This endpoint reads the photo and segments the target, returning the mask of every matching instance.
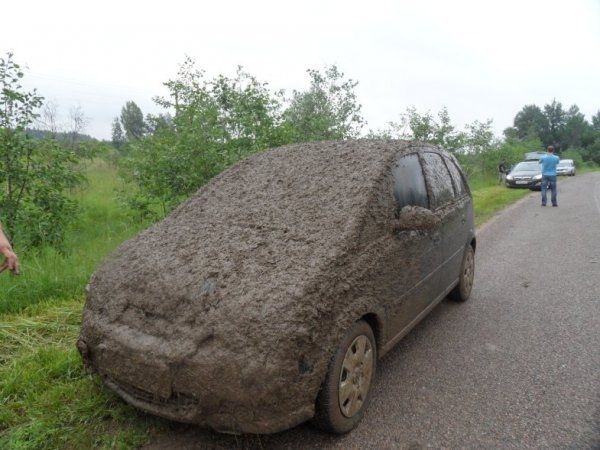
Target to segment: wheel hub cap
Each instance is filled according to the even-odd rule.
[[[339,403],[340,409],[343,415],[350,418],[360,411],[367,397],[371,382],[373,371],[373,349],[370,341],[366,336],[362,335],[356,338],[349,347],[343,360],[339,383]]]

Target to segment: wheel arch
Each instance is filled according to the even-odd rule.
[[[384,321],[381,315],[374,312],[370,312],[363,315],[359,320],[365,321],[371,328],[373,332],[375,338],[375,342],[377,347],[377,353],[379,356],[379,351],[385,343],[385,334]]]

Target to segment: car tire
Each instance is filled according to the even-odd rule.
[[[464,253],[458,285],[450,292],[449,297],[452,300],[462,302],[466,301],[470,296],[473,284],[475,267],[474,250],[472,246],[468,245]]]
[[[360,421],[368,404],[370,397],[370,390],[376,369],[377,351],[374,335],[370,326],[364,320],[359,320],[352,325],[329,362],[328,371],[316,401],[313,422],[315,426],[327,432],[341,434],[351,431]]]

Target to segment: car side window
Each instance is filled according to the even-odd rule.
[[[425,208],[429,208],[429,201],[423,171],[417,153],[403,156],[396,161],[392,169],[394,185],[394,194],[397,204],[398,211],[405,206],[420,206]]]
[[[454,190],[451,176],[441,156],[435,153],[425,152],[421,155],[424,162],[423,167],[427,181],[431,190],[432,197],[431,201],[433,209],[443,206],[454,199]]]
[[[462,176],[459,170],[454,162],[449,158],[444,158],[454,184],[455,191],[457,197],[460,197],[467,193],[467,190]]]

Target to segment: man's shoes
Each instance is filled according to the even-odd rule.
[[[551,206],[555,207],[558,207],[558,204],[554,204]]]
[[[547,205],[543,203],[542,202],[541,206],[544,207]]]

